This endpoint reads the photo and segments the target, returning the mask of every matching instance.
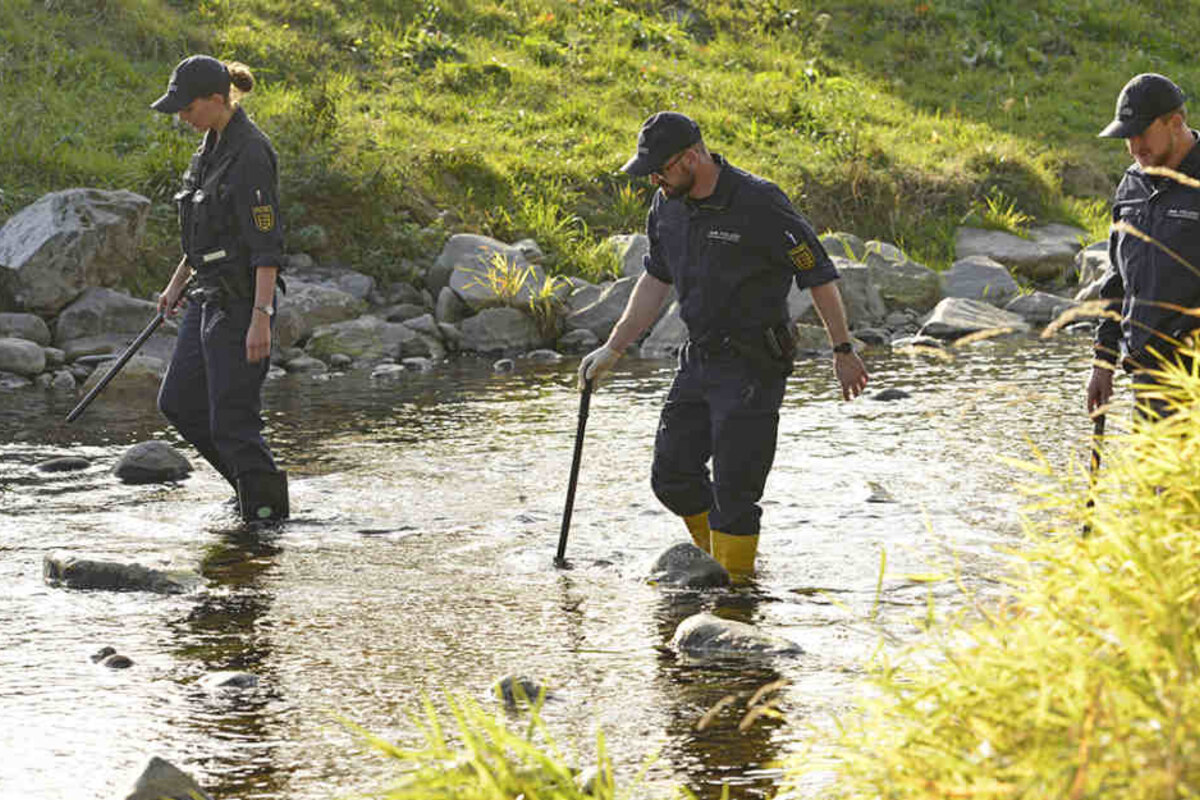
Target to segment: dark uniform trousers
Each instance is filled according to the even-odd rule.
[[[656,497],[672,512],[683,517],[708,511],[710,528],[732,535],[759,535],[761,512],[758,503],[774,458],[779,417],[787,377],[781,374],[766,374],[727,349],[703,350],[690,342],[680,351],[678,371],[662,411],[656,438],[651,480]],[[707,463],[712,458],[711,479]]]
[[[191,301],[186,309],[173,356],[159,393],[158,404],[161,411],[187,441],[236,488],[238,476],[251,471],[276,472],[276,464],[262,436],[261,390],[269,365],[269,358],[253,365],[246,360],[245,339],[252,312],[252,300],[227,298],[221,300]]]

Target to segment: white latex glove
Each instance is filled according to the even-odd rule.
[[[593,388],[597,386],[602,375],[613,367],[623,354],[603,344],[602,346],[586,355],[581,361],[578,374],[578,387],[582,392],[587,381],[591,379]]]

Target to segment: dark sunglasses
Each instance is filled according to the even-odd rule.
[[[686,154],[687,150],[685,149],[674,156],[670,159],[660,168],[650,173],[650,177],[656,177],[661,180],[665,179],[665,173]]]

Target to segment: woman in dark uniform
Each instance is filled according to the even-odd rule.
[[[205,54],[185,58],[172,73],[167,92],[151,105],[154,110],[173,115],[205,134],[183,177],[183,187],[176,195],[184,256],[158,300],[159,310],[171,313],[191,279],[194,284],[179,332],[176,348],[157,400],[166,418],[237,491],[240,510],[246,519],[272,519],[287,516],[286,473],[279,471],[262,435],[261,390],[269,365],[276,285],[284,248],[278,204],[277,156],[269,140],[240,108],[238,97],[253,90],[254,78],[246,65],[222,62]]]

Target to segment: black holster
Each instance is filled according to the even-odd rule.
[[[751,335],[731,335],[727,340],[730,348],[738,355],[764,374],[788,376],[793,372],[796,349],[796,338],[791,323],[783,322],[762,329],[757,336]]]

